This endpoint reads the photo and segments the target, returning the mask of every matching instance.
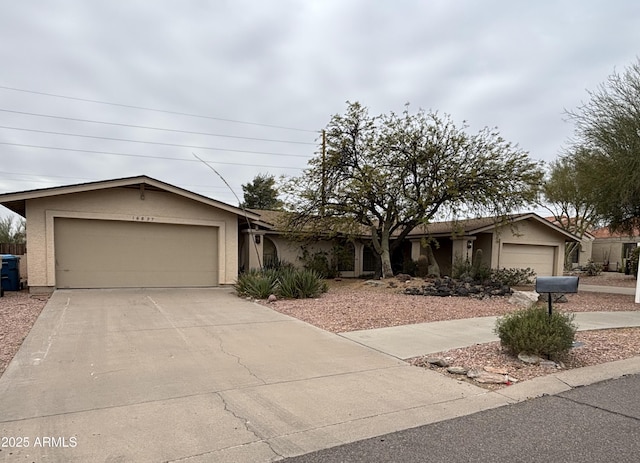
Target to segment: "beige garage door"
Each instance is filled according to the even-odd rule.
[[[61,288],[171,287],[198,287],[215,286],[218,282],[218,239],[217,228],[212,227],[140,222],[56,218],[54,228],[56,287]]]
[[[554,269],[555,247],[551,246],[516,244],[503,244],[500,265],[503,268],[532,268],[538,276],[554,276]]]

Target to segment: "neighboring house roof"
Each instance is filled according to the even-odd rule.
[[[620,232],[613,232],[607,227],[604,227],[593,230],[592,234],[594,235],[596,239],[613,238],[628,238],[630,239],[640,237],[640,229],[635,229],[632,234]]]
[[[259,216],[260,217],[256,223],[266,228],[278,228],[278,224],[282,223],[284,216],[287,213],[283,211],[268,210],[250,209],[246,210]]]
[[[169,192],[196,201],[230,212],[243,216],[246,215],[242,209],[207,197],[190,191],[152,178],[144,175],[130,177],[92,182],[24,191],[20,192],[0,194],[0,204],[20,215],[25,217],[25,204],[27,200],[55,196],[114,188],[127,187]],[[258,215],[247,211],[248,219],[258,220]]]
[[[493,230],[498,226],[503,226],[516,225],[518,221],[528,220],[532,220],[550,228],[559,233],[565,236],[567,240],[574,241],[581,241],[578,237],[568,232],[557,225],[534,213],[512,214],[502,219],[493,217],[476,218],[453,221],[436,222],[416,227],[413,231],[409,233],[408,237],[425,236],[442,237],[456,235],[472,235]],[[286,212],[280,211],[257,210],[253,209],[251,211],[260,215],[261,221],[271,225],[276,232],[281,223]],[[366,231],[363,231],[363,236],[366,236]]]

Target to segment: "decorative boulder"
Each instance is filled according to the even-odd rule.
[[[514,291],[508,301],[511,304],[527,309],[534,305],[538,300],[539,294],[534,291]]]

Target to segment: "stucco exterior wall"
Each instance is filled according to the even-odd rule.
[[[302,259],[303,255],[303,244],[298,242],[288,240],[279,235],[269,234],[269,238],[273,241],[277,251],[279,259],[290,263],[297,267],[301,267],[305,264]],[[330,252],[333,246],[333,242],[327,241],[318,241],[311,244],[305,244],[304,247],[309,253],[322,252]]]
[[[564,271],[564,261],[565,235],[555,231],[544,225],[533,220],[523,220],[513,226],[507,225],[499,227],[494,234],[494,242],[492,248],[492,268],[502,268],[501,263],[501,258],[502,248],[504,244],[519,244],[528,245],[551,246],[555,248],[554,255],[554,275],[562,275]]]
[[[609,262],[611,270],[624,270],[625,262],[624,248],[626,244],[636,245],[640,241],[640,237],[612,237],[608,238],[596,238],[592,243],[591,258],[595,263],[604,264],[605,262]]]
[[[27,238],[29,249],[29,286],[34,287],[55,287],[54,218],[61,217],[107,220],[134,221],[212,226],[218,228],[219,247],[218,251],[219,265],[219,278],[221,284],[231,284],[236,281],[238,265],[238,222],[237,215],[175,194],[162,191],[145,190],[143,196],[138,188],[111,188],[102,190],[69,194],[37,199],[26,200]],[[190,243],[178,243],[177,250],[182,245],[187,247]]]

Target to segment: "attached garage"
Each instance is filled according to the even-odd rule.
[[[0,204],[27,219],[28,285],[32,293],[46,293],[58,288],[184,287],[208,287],[235,283],[238,273],[238,253],[239,230],[248,220],[259,220],[259,215],[145,176],[140,176],[5,194],[0,195]]]
[[[202,287],[218,285],[218,235],[216,227],[128,221],[78,219],[58,217],[54,221],[56,287],[61,288],[165,287]]]
[[[532,268],[538,276],[552,276],[555,274],[554,269],[556,260],[555,255],[557,247],[553,246],[543,245],[515,244],[504,243],[502,249],[500,266],[503,268]]]

